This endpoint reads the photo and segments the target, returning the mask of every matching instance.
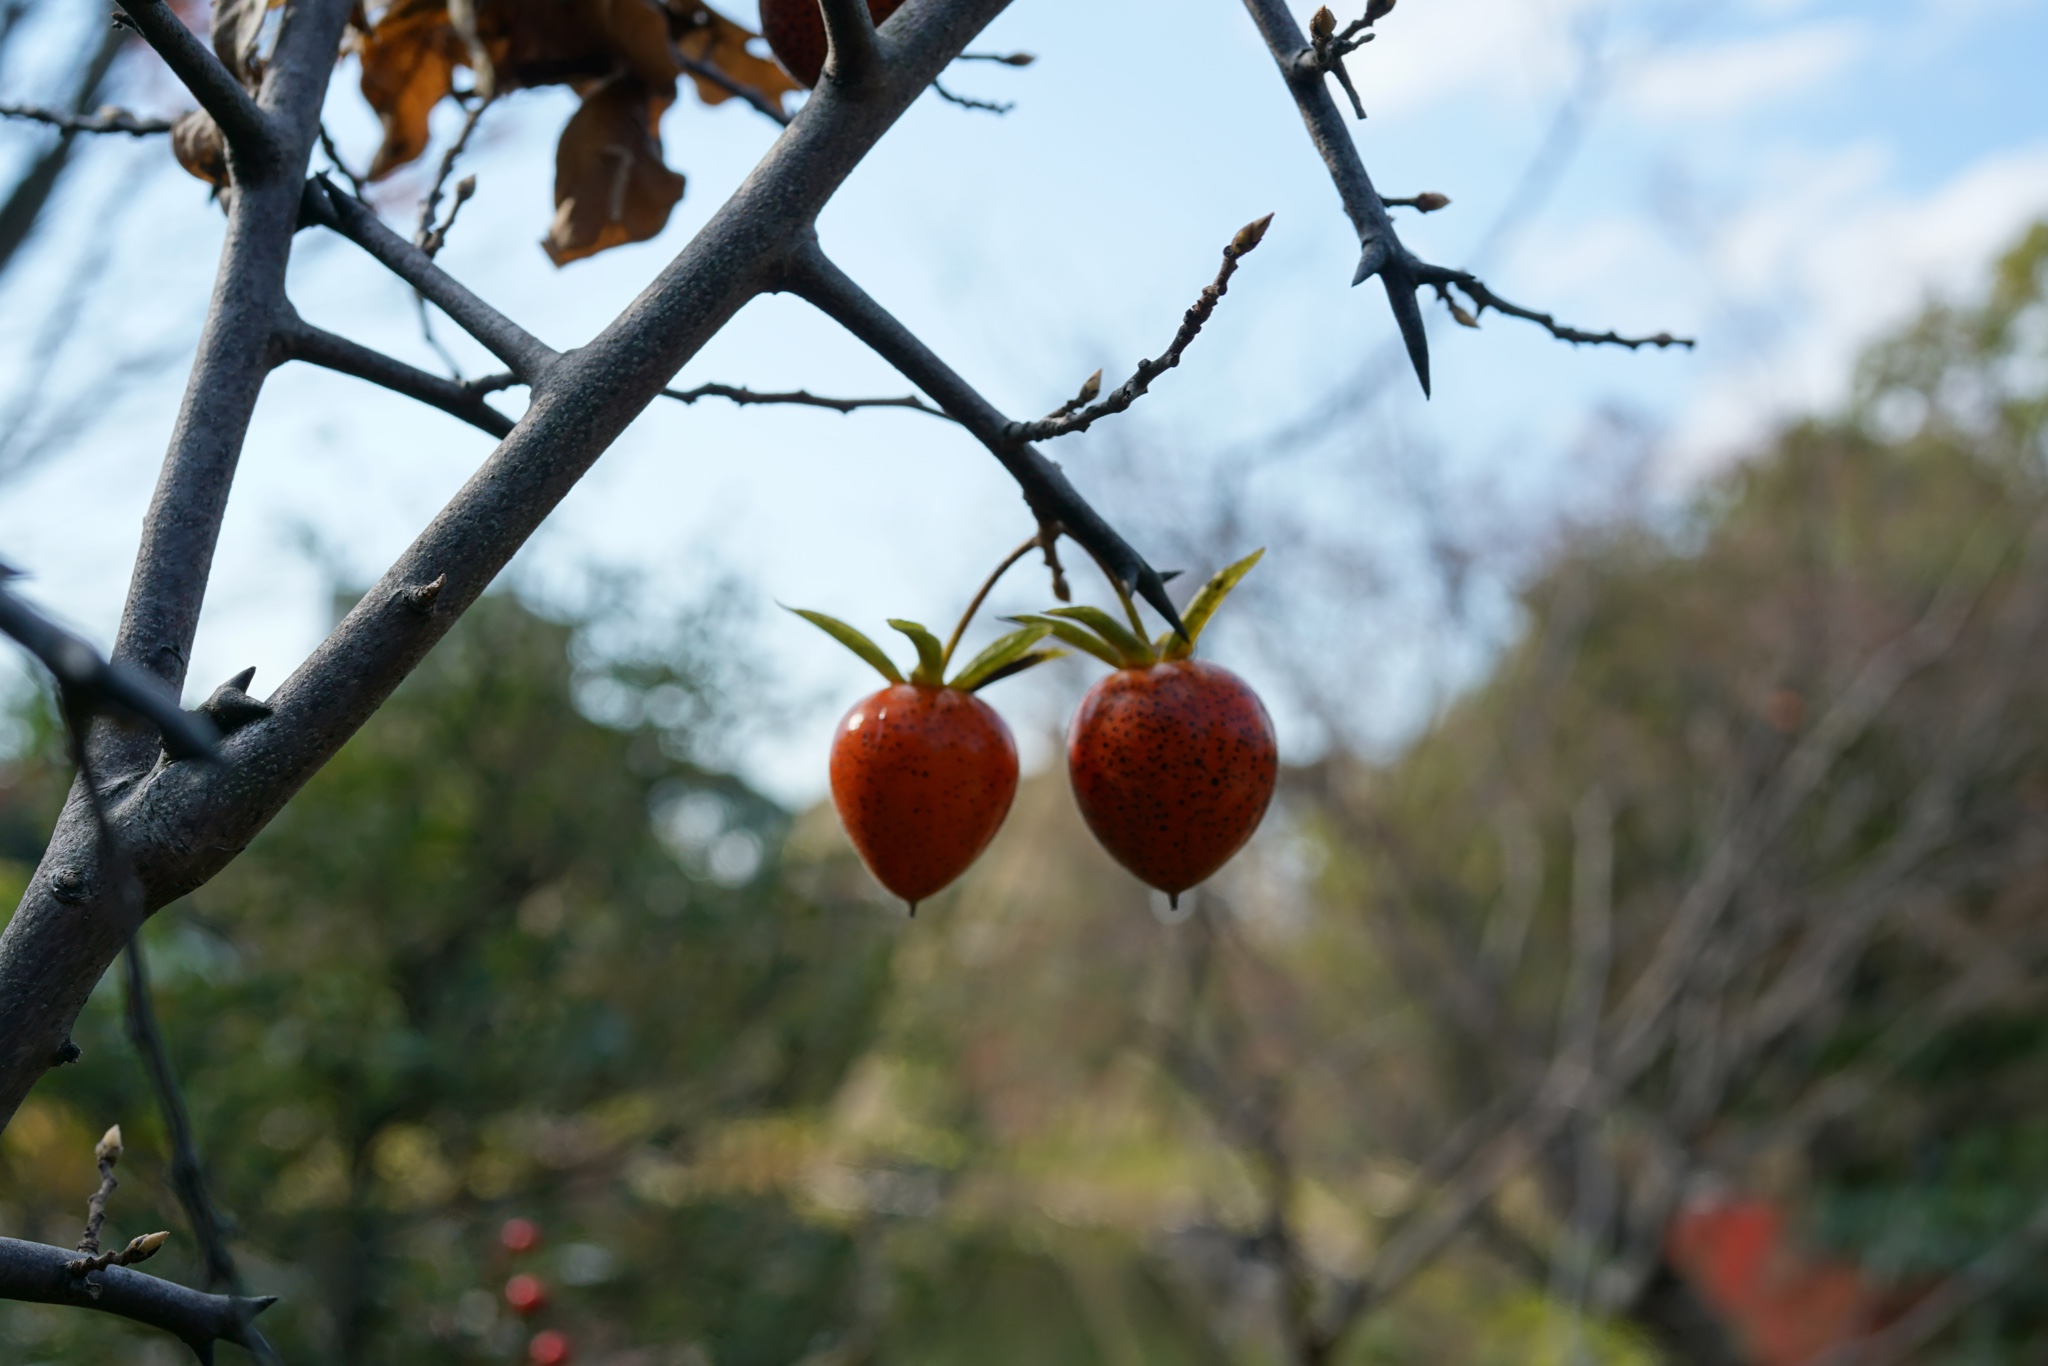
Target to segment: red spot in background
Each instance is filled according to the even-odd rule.
[[[565,1366],[571,1360],[572,1354],[570,1342],[565,1335],[555,1330],[545,1330],[534,1335],[528,1346],[528,1359],[535,1366]]]
[[[510,1277],[503,1291],[505,1302],[514,1312],[522,1316],[530,1316],[546,1306],[549,1297],[545,1284],[537,1277],[527,1273],[521,1273]]]
[[[502,1246],[512,1253],[521,1254],[534,1250],[541,1242],[541,1233],[537,1224],[527,1218],[515,1217],[506,1221],[501,1227],[499,1237]]]

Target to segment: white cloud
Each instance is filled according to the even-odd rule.
[[[1664,118],[1721,118],[1793,95],[1808,93],[1846,70],[1869,48],[1869,34],[1862,25],[1846,22],[1813,24],[1767,36],[1677,52],[1652,62],[1631,85],[1627,102],[1638,113]]]

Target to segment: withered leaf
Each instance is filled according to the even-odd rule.
[[[684,190],[685,178],[664,165],[658,133],[660,114],[671,100],[630,76],[618,76],[589,91],[563,131],[557,150],[555,220],[542,244],[557,267],[618,245],[646,240],[659,233]]]
[[[225,143],[218,125],[204,110],[193,110],[181,116],[173,125],[170,136],[173,153],[180,165],[190,174],[217,187],[225,187],[229,182]]]
[[[399,0],[359,40],[363,94],[382,122],[384,137],[369,170],[369,179],[379,179],[418,157],[428,145],[430,110],[451,91],[454,66],[467,63],[467,46],[450,23],[443,0]]]
[[[268,9],[277,7],[283,0],[215,0],[211,17],[213,46],[221,61],[240,82],[252,88],[255,84],[254,59],[263,22]]]
[[[713,66],[738,84],[754,89],[770,101],[779,104],[783,95],[802,88],[773,59],[756,55],[747,47],[756,35],[695,0],[671,0],[670,23],[678,50],[693,60]],[[730,92],[713,81],[691,73],[700,100],[714,106],[732,97]]]

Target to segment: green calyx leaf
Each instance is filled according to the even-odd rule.
[[[1103,609],[1091,606],[1073,606],[1049,609],[1047,616],[1063,618],[1083,624],[1106,642],[1119,658],[1114,661],[1119,667],[1148,667],[1157,660],[1150,644]]]
[[[1092,632],[1073,622],[1044,615],[1021,615],[1007,619],[1021,624],[1046,626],[1057,639],[1095,657],[1113,668],[1124,668],[1124,662],[1108,644]]]
[[[980,652],[956,673],[948,686],[967,691],[973,691],[993,681],[996,674],[1007,676],[1021,670],[1010,668],[1051,632],[1050,627],[1042,624],[1032,624],[1002,636]]]
[[[1070,652],[1062,649],[1049,648],[1028,652],[992,670],[970,683],[963,685],[957,678],[953,686],[972,692],[1055,659],[1067,657]]]
[[[879,671],[891,684],[902,684],[905,679],[894,663],[871,639],[851,625],[822,613],[796,608],[785,608],[820,628]]]
[[[944,650],[940,642],[921,624],[903,619],[888,619],[888,625],[910,638],[917,650],[919,662],[909,679],[912,683],[929,686],[938,686],[943,682]]]
[[[1186,631],[1185,638],[1169,634],[1161,637],[1163,658],[1170,660],[1186,659],[1192,655],[1195,641],[1220,604],[1261,558],[1265,550],[1261,548],[1216,573],[1198,592],[1181,614]]]

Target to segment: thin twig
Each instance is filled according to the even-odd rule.
[[[344,159],[325,124],[321,122],[316,128],[318,143],[333,169],[347,181],[354,196],[359,200],[367,201],[367,183],[354,172]]]
[[[791,118],[778,103],[756,88],[737,80],[716,66],[672,50],[672,55],[683,71],[697,78],[706,80],[740,99],[780,126],[787,127]]]
[[[942,654],[941,669],[948,665],[973,617],[1002,577],[1018,562],[1047,538],[1047,533],[1042,530],[1026,540],[1006,556],[990,573],[973,596],[946,644]]]
[[[1071,403],[1044,419],[1027,423],[1012,423],[1005,431],[1006,438],[1017,443],[1046,440],[1086,430],[1100,418],[1124,411],[1148,391],[1153,380],[1179,364],[1184,352],[1212,315],[1242,257],[1257,247],[1273,217],[1269,214],[1239,230],[1222,252],[1222,263],[1215,278],[1186,311],[1181,324],[1167,350],[1156,359],[1140,360],[1133,376],[1104,399],[1076,412]],[[1089,382],[1099,385],[1099,376]]]
[[[1036,59],[1034,53],[1016,52],[1006,54],[966,52],[956,57],[955,61],[974,61],[995,63],[1015,67],[1024,67],[1033,64]]]
[[[85,1227],[77,1250],[92,1257],[101,1251],[99,1239],[105,1220],[108,1202],[119,1183],[113,1171],[124,1151],[120,1127],[115,1125],[110,1127],[96,1146],[94,1155],[101,1183],[89,1199]]]
[[[478,100],[469,108],[460,134],[444,153],[430,188],[421,201],[414,243],[432,260],[444,244],[462,205],[475,193],[475,176],[467,177],[456,186],[454,203],[445,222],[436,227],[436,216],[446,183],[485,111],[493,101],[487,98]]]
[[[1406,197],[1382,198],[1382,203],[1389,207],[1404,207],[1413,208],[1424,214],[1435,212],[1449,206],[1451,200],[1446,196],[1436,192],[1426,192],[1414,196]]]
[[[126,1267],[150,1259],[168,1242],[168,1231],[158,1231],[136,1236],[120,1249],[104,1252],[95,1252],[71,1261],[67,1268],[74,1277],[82,1278],[112,1267]]]
[[[741,387],[715,383],[707,383],[688,390],[664,388],[661,395],[688,405],[707,397],[722,398],[741,406],[760,405],[791,405],[824,408],[844,414],[871,408],[897,408],[911,410],[950,421],[955,419],[945,412],[915,395],[885,398],[837,398],[815,395],[803,390],[775,392],[754,391]]]
[[[1646,345],[1662,349],[1675,346],[1691,349],[1697,345],[1695,339],[1675,336],[1667,332],[1637,337],[1625,336],[1614,331],[1594,333],[1561,324],[1551,315],[1522,307],[1503,299],[1469,272],[1425,265],[1419,273],[1420,282],[1434,286],[1439,298],[1449,306],[1455,319],[1463,326],[1478,328],[1478,316],[1488,309],[1536,323],[1558,339],[1575,345],[1596,344],[1616,345],[1633,350]],[[1449,291],[1453,284],[1471,298],[1477,311],[1469,313],[1457,303]]]
[[[932,84],[932,89],[944,100],[962,108],[990,113],[1001,116],[1011,112],[1015,107],[1015,102],[993,102],[960,95],[949,90],[941,83],[935,80]]]
[[[40,122],[70,133],[99,134],[122,134],[144,136],[169,133],[173,121],[140,116],[112,106],[106,106],[90,115],[78,115],[31,104],[0,103],[0,116]]]

